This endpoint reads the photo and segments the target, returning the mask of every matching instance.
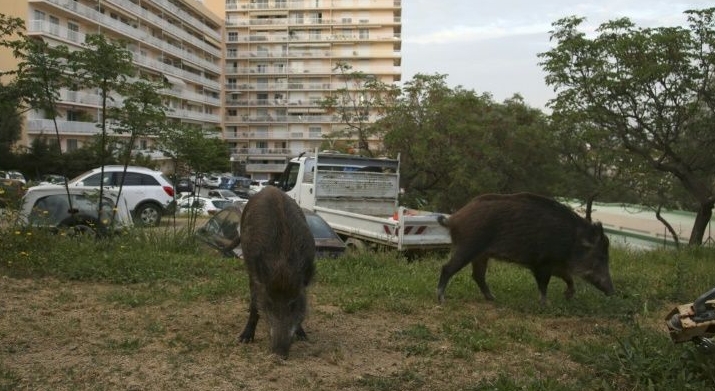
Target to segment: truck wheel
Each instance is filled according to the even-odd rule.
[[[138,207],[135,211],[135,223],[141,226],[150,227],[158,226],[161,220],[161,208],[153,204],[143,204]]]
[[[361,240],[353,238],[348,238],[345,242],[347,249],[348,252],[356,254],[363,253],[367,251],[368,249],[367,245]]]

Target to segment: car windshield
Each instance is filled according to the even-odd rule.
[[[233,204],[233,202],[229,200],[212,200],[212,204],[218,209],[223,209],[228,206]]]
[[[84,172],[83,173],[75,177],[70,180],[69,181],[70,184],[76,183],[80,178],[85,176],[92,172],[92,170]]]
[[[308,223],[310,231],[312,232],[314,237],[319,238],[333,238],[337,237],[333,230],[327,224],[321,217],[313,214],[305,214],[306,219]]]

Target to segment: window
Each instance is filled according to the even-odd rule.
[[[236,58],[238,57],[237,50],[236,48],[228,48],[226,54],[227,52],[227,58]]]
[[[228,35],[228,41],[231,42],[237,42],[238,40],[238,32],[229,32]]]
[[[161,184],[153,177],[149,175],[138,173],[131,172],[127,172],[124,181],[124,186],[160,186]],[[117,185],[122,173],[117,172]]]
[[[309,137],[312,138],[320,138],[322,135],[321,128],[319,127],[315,127],[311,126],[310,128],[309,126]]]
[[[369,39],[369,30],[367,29],[359,29],[359,38],[362,39]]]
[[[60,24],[59,18],[58,18],[54,16],[50,16],[49,18],[50,26],[49,24],[50,29],[50,33],[54,35],[59,35],[60,28],[59,24]]]
[[[97,173],[84,179],[81,183],[85,186],[95,186],[95,187],[100,185],[101,173]],[[109,172],[105,172],[103,180],[103,186],[110,186],[113,182],[112,178],[114,173]]]
[[[78,140],[76,139],[67,139],[66,142],[66,151],[69,152],[76,151],[78,148]]]
[[[68,22],[67,24],[68,34],[67,38],[72,41],[74,42],[78,42],[79,40],[79,25],[76,24],[72,22]]]
[[[41,11],[37,10],[35,10],[34,13],[34,20],[43,21],[45,20],[45,13]]]
[[[72,110],[68,110],[67,113],[67,120],[70,121],[81,121],[82,116],[83,116],[81,111]]]

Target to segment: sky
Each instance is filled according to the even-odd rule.
[[[461,86],[478,94],[490,93],[495,101],[501,102],[519,93],[530,107],[546,110],[547,101],[555,97],[553,89],[546,85],[538,54],[554,48],[549,36],[554,22],[565,17],[574,16],[587,18],[580,31],[591,34],[601,23],[627,16],[638,27],[687,26],[684,10],[714,7],[714,0],[545,0],[539,1],[525,0],[402,0],[402,82],[411,80],[415,74],[446,74],[448,87]]]

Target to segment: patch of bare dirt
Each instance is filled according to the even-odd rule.
[[[462,389],[505,372],[522,376],[559,371],[567,382],[574,373],[585,370],[569,360],[563,352],[526,350],[511,343],[463,357],[457,355],[451,341],[443,337],[441,329],[450,309],[427,303],[419,310],[406,313],[371,311],[349,314],[336,307],[324,303],[311,292],[310,313],[304,325],[310,340],[293,343],[288,360],[282,360],[268,353],[268,338],[264,321],[259,321],[255,343],[243,345],[236,340],[246,321],[248,303],[244,297],[227,298],[213,302],[172,300],[159,305],[131,307],[109,299],[127,292],[141,291],[147,287],[125,287],[103,284],[57,282],[53,280],[18,280],[0,277],[0,388],[63,390],[255,390],[379,390],[408,389],[413,390]],[[547,325],[544,338],[565,342],[590,332],[588,326],[579,320],[560,319]],[[496,322],[505,322],[503,312],[488,303],[465,303],[466,322],[485,327]],[[431,332],[432,338],[406,337],[404,332],[419,326]],[[557,330],[575,330],[570,334]]]

